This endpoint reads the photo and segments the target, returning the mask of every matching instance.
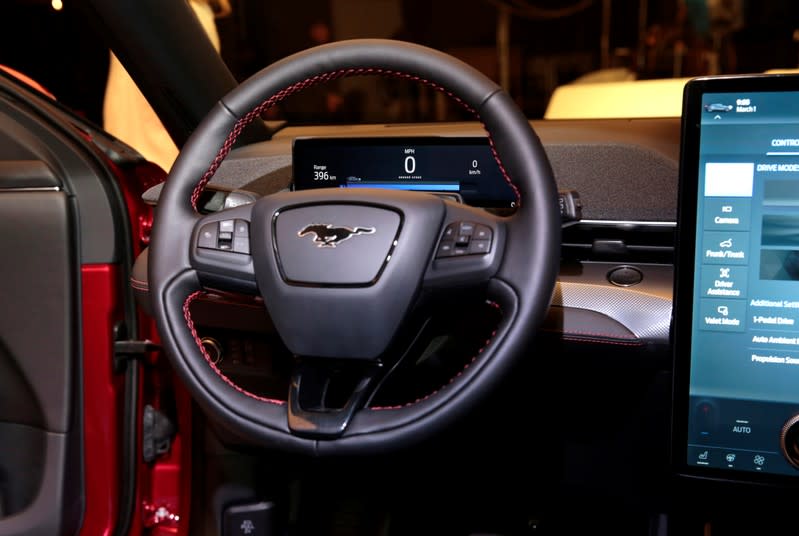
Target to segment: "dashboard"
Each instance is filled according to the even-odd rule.
[[[561,270],[542,335],[577,352],[595,348],[608,361],[628,369],[629,358],[650,371],[670,368],[669,328],[671,319],[680,128],[680,119],[668,119],[535,121],[531,123],[544,144],[560,190],[577,193],[581,206],[581,219],[564,223]],[[425,183],[437,185],[439,194],[463,196],[462,201],[493,211],[513,210],[508,200],[501,201],[507,186],[490,154],[484,130],[478,122],[430,124],[348,126],[346,138],[336,126],[289,127],[279,130],[272,140],[235,149],[223,163],[205,193],[206,212],[248,201],[277,191],[326,185],[356,187],[369,182],[390,182],[397,187]],[[493,186],[474,191],[469,170],[479,169]],[[366,172],[347,169],[352,157],[365,154],[372,167]],[[144,199],[156,204],[160,189],[158,185],[147,192]],[[441,149],[449,152],[449,158],[438,158]],[[414,174],[407,174],[406,166],[413,168]],[[302,162],[295,165],[299,151]],[[493,192],[499,197],[485,197]]]
[[[576,192],[581,203],[581,219],[564,224],[561,274],[554,295],[553,310],[545,328],[577,344],[598,343],[614,349],[619,343],[653,349],[642,358],[661,364],[668,360],[680,129],[680,119],[536,121],[532,122],[546,149],[560,191]],[[478,123],[351,126],[345,138],[338,127],[290,127],[280,130],[271,141],[235,149],[223,163],[206,191],[206,210],[211,211],[282,190],[324,187],[355,187],[377,183],[401,188],[434,186],[439,194],[457,196],[465,203],[495,211],[511,210],[510,190],[492,158],[485,132]],[[145,200],[156,204],[161,185],[145,192]],[[357,158],[370,164],[358,172],[347,168]],[[479,190],[469,170],[482,172]],[[405,166],[413,167],[414,173],[408,174]]]

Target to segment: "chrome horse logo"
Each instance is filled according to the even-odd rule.
[[[372,227],[355,227],[335,226],[331,224],[309,224],[297,233],[300,238],[310,234],[314,235],[314,243],[321,248],[334,248],[340,243],[347,240],[353,236],[364,234],[372,234],[377,230]]]

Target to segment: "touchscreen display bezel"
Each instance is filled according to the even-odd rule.
[[[698,234],[697,225],[700,179],[700,139],[703,110],[703,96],[708,93],[728,93],[732,94],[799,91],[799,75],[746,75],[694,79],[685,85],[683,103],[677,229],[675,247],[675,277],[672,334],[674,352],[671,461],[674,471],[678,476],[793,487],[799,485],[799,469],[795,476],[701,466],[689,463],[688,457],[691,361],[694,293],[698,278],[694,272]]]

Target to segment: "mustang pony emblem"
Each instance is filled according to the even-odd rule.
[[[314,235],[314,242],[319,248],[329,247],[334,248],[340,243],[356,235],[367,234],[372,234],[377,230],[372,227],[356,227],[354,228],[342,226],[334,226],[331,224],[309,224],[297,233],[300,238],[310,234]]]

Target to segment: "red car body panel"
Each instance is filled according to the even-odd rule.
[[[114,327],[122,318],[123,314],[119,298],[119,269],[116,265],[99,264],[82,266],[83,366],[85,482],[85,510],[81,536],[106,536],[111,534],[116,523],[118,508],[119,473],[121,448],[120,442],[123,382],[123,377],[113,371],[113,340]]]
[[[124,271],[117,264],[86,264],[81,267],[82,301],[83,368],[85,484],[85,509],[80,536],[109,536],[118,532],[122,470],[124,395],[124,376],[114,369],[114,336],[116,329],[125,320]],[[191,398],[173,377],[171,370],[159,353],[155,352],[142,359],[137,414],[137,475],[135,509],[128,535],[140,535],[146,531],[154,536],[188,534],[188,515],[191,486],[190,472],[191,450],[184,447],[191,435]],[[141,195],[147,188],[164,180],[166,174],[154,164],[142,163],[124,169],[107,160],[107,164],[115,178],[126,205],[134,258],[147,245],[152,224],[152,209],[142,201]],[[158,409],[165,392],[174,398],[176,410],[176,433],[169,452],[149,464],[143,462],[141,450],[142,409],[147,403]],[[159,342],[155,326],[151,317],[137,312],[138,332],[129,336]]]

